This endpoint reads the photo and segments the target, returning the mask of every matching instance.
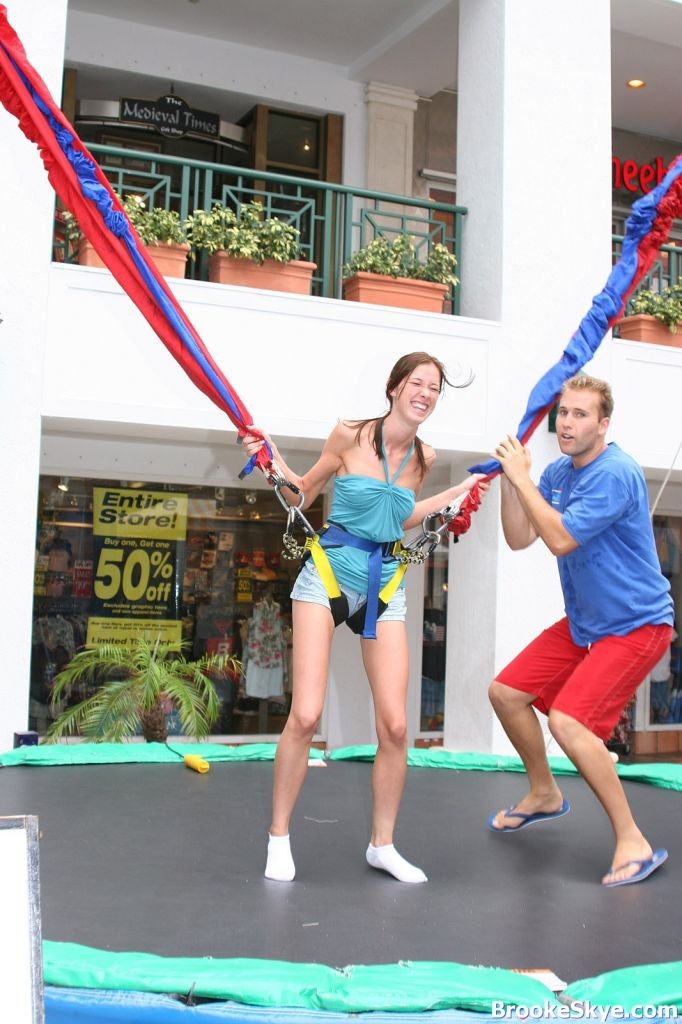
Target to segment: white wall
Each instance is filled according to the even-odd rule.
[[[32,620],[33,563],[40,441],[41,385],[46,320],[48,316],[47,296],[54,197],[36,147],[20,133],[16,120],[0,106],[0,135],[3,144],[0,165],[0,202],[4,243],[0,248],[0,402],[0,480],[0,533],[3,538],[0,573],[3,582],[2,609],[3,631],[12,654],[6,659],[0,683],[0,750],[11,746],[13,733],[27,728],[28,686]],[[66,0],[53,0],[48,6],[35,0],[9,1],[8,16],[28,55],[53,93],[60,94],[62,67],[62,42],[65,30]]]
[[[610,438],[617,442],[645,467],[659,471],[655,477],[663,476],[671,466],[682,437],[682,416],[680,412],[680,397],[682,393],[682,348],[646,344],[640,342],[616,340],[612,344],[612,367],[611,378],[615,402]],[[678,475],[682,469],[682,453],[675,464]]]
[[[489,376],[490,424],[499,426],[498,438],[517,427],[530,387],[557,359],[610,272],[610,49],[608,0],[561,0],[551,4],[538,0],[515,4],[499,0],[460,0],[457,198],[469,211],[464,224],[463,267],[468,280],[479,284],[463,291],[463,313],[478,312],[502,322],[499,358]],[[445,741],[447,746],[467,746],[468,734],[457,723],[456,708],[466,700],[469,729],[484,743],[491,734],[494,750],[507,747],[485,698],[476,703],[497,670],[543,627],[562,614],[562,602],[554,562],[539,543],[521,554],[508,551],[497,526],[483,519],[488,551],[496,554],[494,587],[490,567],[482,570],[489,586],[475,590],[465,616],[477,644],[484,643],[486,633],[491,650],[481,661],[469,660],[447,695]],[[542,425],[531,442],[535,477],[558,452],[554,438]],[[464,624],[449,624],[462,644]]]
[[[424,349],[443,359],[454,376],[473,368],[477,378],[469,389],[449,392],[423,431],[425,440],[449,451],[487,452],[488,382],[490,368],[499,357],[499,326],[490,323],[434,314],[426,314],[306,296],[296,296],[199,282],[179,281],[171,285],[210,352],[246,404],[255,422],[279,438],[324,440],[337,419],[380,414],[385,408],[385,382],[392,364],[405,352]],[[42,413],[49,418],[138,425],[142,431],[161,426],[194,433],[199,430],[231,431],[229,420],[193,385],[107,271],[53,263],[51,268]]]

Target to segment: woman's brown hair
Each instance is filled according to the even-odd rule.
[[[440,392],[443,393],[445,385],[456,386],[467,386],[465,385],[453,385],[447,376],[443,363],[435,357],[425,352],[412,352],[401,357],[395,364],[390,372],[386,385],[385,395],[389,405],[389,411],[379,418],[371,418],[352,422],[351,426],[356,428],[355,440],[359,445],[362,432],[367,426],[371,432],[371,442],[379,460],[383,459],[383,423],[391,412],[393,401],[392,392],[396,391],[407,379],[419,365],[428,364],[434,365],[440,376]],[[415,452],[417,456],[420,474],[422,478],[426,475],[427,467],[421,440],[416,436],[415,441]]]

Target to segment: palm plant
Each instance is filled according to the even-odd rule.
[[[71,695],[73,689],[83,685],[96,684],[95,691],[76,704],[60,712],[46,733],[48,742],[77,733],[98,742],[117,742],[141,732],[147,742],[165,742],[167,735],[164,704],[168,702],[177,710],[183,732],[194,737],[207,736],[219,713],[220,700],[209,674],[217,672],[238,673],[242,665],[232,656],[205,656],[197,661],[187,661],[178,648],[184,645],[153,643],[139,637],[131,647],[106,643],[80,651],[56,677],[51,700],[54,709]]]

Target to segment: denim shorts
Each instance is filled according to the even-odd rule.
[[[294,584],[290,597],[295,600],[323,605],[329,607],[329,600],[325,589],[315,565],[310,558],[303,566]],[[389,602],[379,621],[405,621],[406,615],[406,599],[404,587],[399,587]],[[347,598],[349,606],[349,617],[366,601],[366,595],[344,586],[339,588]]]

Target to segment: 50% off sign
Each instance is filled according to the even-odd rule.
[[[141,546],[127,546],[124,540],[120,547],[105,547],[100,551],[94,584],[95,597],[107,602],[119,599],[135,604],[142,602],[152,604],[166,604],[170,598],[175,568],[173,551],[158,548],[151,550]]]

